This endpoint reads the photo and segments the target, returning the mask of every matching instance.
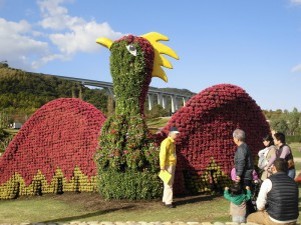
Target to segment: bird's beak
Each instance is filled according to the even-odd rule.
[[[109,49],[110,49],[113,43],[113,41],[107,38],[98,38],[96,41],[96,43],[100,44]]]

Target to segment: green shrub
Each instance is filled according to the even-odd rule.
[[[147,118],[155,118],[169,116],[170,114],[168,110],[163,108],[161,105],[156,104],[156,105],[153,106],[152,109],[147,111],[146,114]]]
[[[103,198],[108,199],[128,199],[132,200],[141,199],[153,199],[159,197],[162,192],[162,185],[157,175],[149,171],[145,170],[141,172],[134,170],[128,170],[123,172],[119,172],[112,170],[103,171],[99,176],[99,185],[100,189],[99,190]]]

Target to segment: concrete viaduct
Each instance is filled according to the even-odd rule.
[[[158,88],[153,87],[149,87],[147,98],[148,102],[148,109],[151,110],[154,104],[162,105],[161,106],[166,110],[168,106],[171,113],[172,113],[176,112],[179,108],[185,105],[188,99],[190,99],[193,95],[194,94],[188,95],[183,95],[176,93],[171,92],[163,91]],[[62,79],[78,82],[79,82],[84,85],[95,87],[99,87],[102,88],[107,91],[108,95],[110,95],[114,97],[113,88],[113,84],[109,82],[100,81],[78,78],[62,76],[55,75],[43,74],[43,75],[56,77]]]

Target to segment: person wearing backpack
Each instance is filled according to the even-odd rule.
[[[258,166],[262,171],[261,175],[261,179],[262,181],[264,180],[271,175],[270,168],[270,167],[273,163],[275,161],[276,157],[277,148],[275,147],[273,137],[270,135],[268,135],[263,138],[263,143],[265,147],[265,148],[259,151],[258,154],[259,158],[258,162]]]

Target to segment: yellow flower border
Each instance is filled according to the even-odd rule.
[[[24,180],[20,174],[16,173],[6,182],[0,186],[0,199],[13,199],[19,196],[33,195],[37,195],[49,193],[54,193],[59,194],[63,192],[97,192],[96,176],[89,177],[81,172],[80,168],[75,167],[73,172],[74,176],[69,180],[66,179],[61,169],[57,167],[55,174],[52,179],[50,183],[48,183],[45,177],[39,169],[36,174],[33,178],[31,183],[27,187]]]

